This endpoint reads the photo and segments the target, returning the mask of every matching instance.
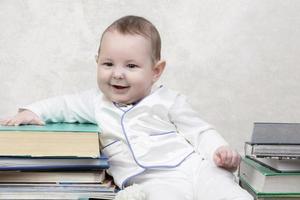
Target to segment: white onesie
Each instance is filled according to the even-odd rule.
[[[133,105],[120,106],[110,101],[98,90],[90,90],[82,93],[52,98],[29,105],[23,108],[31,110],[47,122],[88,122],[97,123],[101,132],[100,140],[103,147],[102,151],[109,159],[110,166],[108,173],[112,175],[116,184],[122,188],[133,183],[139,183],[147,194],[149,200],[168,199],[205,199],[209,200],[218,199],[252,199],[249,194],[239,187],[233,178],[232,174],[215,166],[212,162],[213,153],[219,147],[228,143],[208,124],[202,120],[198,115],[188,104],[185,97],[164,87],[159,87],[146,97]]]

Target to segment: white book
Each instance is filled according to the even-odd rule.
[[[105,186],[101,185],[95,186],[95,184],[92,185],[88,184],[75,185],[71,184],[55,184],[49,185],[38,184],[34,185],[30,184],[26,185],[26,184],[21,185],[18,184],[14,185],[0,185],[0,199],[18,199],[22,200],[29,199],[61,199],[59,200],[69,199],[67,200],[75,199],[73,200],[94,198],[101,199],[114,199],[117,191],[114,186]]]
[[[270,168],[281,172],[300,172],[300,159],[280,159],[264,157],[264,158],[255,157],[251,158]]]
[[[250,142],[246,142],[244,148],[245,154],[246,156],[257,157],[266,157],[285,158],[300,158],[300,145],[294,145],[274,144],[255,144]]]

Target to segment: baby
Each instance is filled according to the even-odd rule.
[[[23,107],[16,116],[1,121],[2,125],[36,124],[41,125],[48,122],[86,122],[97,123],[101,131],[100,140],[102,147],[101,151],[108,157],[110,166],[108,172],[121,189],[134,184],[139,186],[145,193],[148,200],[159,200],[163,199],[182,200],[204,199],[209,200],[249,200],[253,198],[235,182],[232,172],[236,170],[240,162],[240,156],[235,150],[231,149],[223,138],[208,124],[200,119],[198,115],[189,105],[184,96],[163,86],[155,86],[155,82],[159,79],[167,63],[160,57],[161,45],[160,35],[154,25],[144,18],[135,16],[124,16],[113,23],[103,32],[96,60],[98,69],[97,77],[99,89],[90,90],[81,93],[51,98]]]

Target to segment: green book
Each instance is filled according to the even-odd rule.
[[[0,126],[0,156],[39,157],[73,157],[96,158],[100,158],[99,133],[98,125],[92,124],[68,123],[51,123],[44,126],[29,125],[13,126]]]
[[[245,180],[241,179],[240,180],[240,186],[250,193],[254,198],[256,200],[300,200],[300,192],[299,194],[281,193],[277,194],[271,193],[266,193],[258,192],[248,184]]]
[[[242,159],[239,170],[239,177],[242,181],[247,183],[252,189],[256,194],[281,195],[300,195],[300,172],[279,172],[269,168],[247,157]]]
[[[43,126],[35,125],[30,125],[10,126],[4,126],[0,125],[0,131],[43,131],[47,132],[51,131],[56,132],[95,132],[95,133],[99,132],[99,129],[97,125],[96,124],[86,123],[48,123]]]

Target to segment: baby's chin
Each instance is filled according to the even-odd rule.
[[[116,104],[123,105],[125,106],[126,105],[131,105],[135,104],[136,101],[112,101],[115,102]]]
[[[117,104],[122,105],[130,105],[135,104],[136,101],[137,103],[137,100],[133,99],[127,99],[113,98],[109,98],[110,100],[111,101]]]
[[[123,99],[113,98],[110,100],[116,104],[122,105],[126,106],[124,105],[134,105],[141,101],[141,99],[144,99],[142,98],[127,99]]]

